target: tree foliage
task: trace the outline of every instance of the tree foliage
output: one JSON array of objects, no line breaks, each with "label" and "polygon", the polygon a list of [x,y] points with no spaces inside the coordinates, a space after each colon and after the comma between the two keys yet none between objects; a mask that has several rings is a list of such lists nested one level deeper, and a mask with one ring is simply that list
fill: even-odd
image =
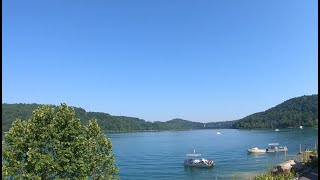
[{"label": "tree foliage", "polygon": [[2,143],[3,147],[2,158],[2,170],[4,179],[10,177],[14,179],[86,179],[90,178],[95,179],[115,179],[119,177],[117,175],[118,169],[115,164],[114,156],[112,153],[112,147],[111,140],[107,138],[102,132],[96,120],[90,120],[87,126],[82,125],[79,119],[75,117],[74,109],[69,107],[65,104],[61,104],[57,109],[47,105],[40,107],[33,112],[31,118],[25,121],[18,119],[14,121],[11,128],[6,134]]}]

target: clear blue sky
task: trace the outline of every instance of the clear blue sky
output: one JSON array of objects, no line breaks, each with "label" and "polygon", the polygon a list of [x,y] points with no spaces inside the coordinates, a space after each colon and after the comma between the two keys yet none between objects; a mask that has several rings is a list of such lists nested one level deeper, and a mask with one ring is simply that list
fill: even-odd
[{"label": "clear blue sky", "polygon": [[270,0],[266,1],[248,0],[124,0],[57,1],[29,0],[4,0],[2,6],[3,13],[2,24],[2,79],[2,103],[37,103],[58,105],[63,102],[71,106],[81,107],[88,111],[105,112],[114,115],[123,115],[137,117],[149,121],[165,121],[176,118],[202,122],[233,120],[241,118],[256,112],[263,111],[293,97],[318,93],[318,2],[314,0]]}]

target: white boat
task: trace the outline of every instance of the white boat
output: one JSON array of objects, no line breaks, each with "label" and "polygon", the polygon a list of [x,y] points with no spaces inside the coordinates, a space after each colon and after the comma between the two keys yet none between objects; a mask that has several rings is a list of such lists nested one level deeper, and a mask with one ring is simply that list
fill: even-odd
[{"label": "white boat", "polygon": [[278,148],[279,143],[269,143],[268,145],[269,147],[265,150],[268,152],[281,152],[288,151],[287,147],[285,146],[279,146]]},{"label": "white boat", "polygon": [[258,147],[254,147],[247,150],[247,151],[251,153],[265,153],[266,151],[266,149],[259,149]]},{"label": "white boat", "polygon": [[281,152],[288,151],[288,148],[285,146],[279,146],[277,149],[278,152]]},{"label": "white boat", "polygon": [[219,135],[222,133],[218,132],[216,133]]},{"label": "white boat", "polygon": [[275,129],[275,131],[279,131],[279,129]]},{"label": "white boat", "polygon": [[186,154],[187,157],[190,157],[184,161],[184,165],[186,166],[195,167],[213,167],[213,160],[209,160],[202,158],[198,159],[194,158],[202,155],[200,154],[196,154],[194,149],[194,153],[192,154]]},{"label": "white boat", "polygon": [[301,126],[298,128],[303,129],[303,126]]}]

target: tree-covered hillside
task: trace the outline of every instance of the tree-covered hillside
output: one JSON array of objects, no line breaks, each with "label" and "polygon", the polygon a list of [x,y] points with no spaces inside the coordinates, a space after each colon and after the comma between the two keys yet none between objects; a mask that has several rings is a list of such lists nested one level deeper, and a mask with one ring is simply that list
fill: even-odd
[{"label": "tree-covered hillside", "polygon": [[318,95],[304,96],[293,98],[286,101],[278,105],[263,112],[256,113],[248,116],[240,120],[234,124],[234,128],[284,128],[304,126],[310,127],[311,126],[318,126]]},{"label": "tree-covered hillside", "polygon": [[[195,122],[179,119],[175,119],[165,122],[156,121],[154,122],[150,122],[137,118],[133,117],[119,116],[114,116],[106,113],[96,112],[87,112],[81,108],[74,107],[76,116],[78,118],[82,121],[83,124],[88,124],[89,120],[93,119],[97,119],[100,126],[106,132],[121,132],[144,131],[148,131],[171,130],[183,130],[196,129],[219,128],[224,128],[227,126],[208,126],[203,123]],[[8,131],[11,126],[13,121],[18,118],[25,120],[31,117],[32,111],[42,105],[36,104],[2,104],[2,132]],[[224,124],[224,122],[219,122],[219,124]],[[227,127],[231,129],[231,126]]]},{"label": "tree-covered hillside", "polygon": [[[78,118],[85,124],[88,124],[89,120],[93,119],[97,119],[100,126],[106,132],[121,132],[144,131],[175,130],[202,129],[229,128],[283,128],[305,126],[314,126],[318,125],[318,95],[311,95],[309,96],[304,96],[290,99],[268,110],[250,115],[240,120],[206,123],[194,122],[181,119],[175,119],[164,122],[157,121],[153,122],[149,122],[139,118],[122,116],[114,116],[106,113],[96,112],[87,112],[81,108],[74,107],[76,116]],[[33,110],[40,106],[39,104],[2,104],[2,132],[8,131],[11,126],[13,121],[18,118],[25,120],[30,118]]]},{"label": "tree-covered hillside", "polygon": [[232,121],[215,122],[210,122],[205,124],[205,127],[211,129],[211,128],[214,129],[225,129],[234,128],[234,124],[238,122],[238,120],[234,120]]}]

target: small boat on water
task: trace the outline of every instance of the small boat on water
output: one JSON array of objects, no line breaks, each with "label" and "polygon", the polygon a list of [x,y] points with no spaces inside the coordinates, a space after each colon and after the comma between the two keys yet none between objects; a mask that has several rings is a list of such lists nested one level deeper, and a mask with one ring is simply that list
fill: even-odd
[{"label": "small boat on water", "polygon": [[219,135],[222,133],[218,132],[216,133]]},{"label": "small boat on water", "polygon": [[303,126],[301,126],[298,128],[303,129]]},{"label": "small boat on water", "polygon": [[270,146],[266,149],[259,149],[258,147],[254,147],[247,150],[248,152],[253,153],[258,153],[273,152],[281,152],[288,151],[288,148],[285,146],[279,146],[278,148],[279,143],[269,143],[268,146]]},{"label": "small boat on water", "polygon": [[196,154],[194,149],[194,153],[192,154],[186,154],[186,156],[190,157],[184,161],[184,165],[186,166],[195,167],[213,167],[213,160],[203,159],[205,158],[196,159],[195,157],[201,156],[201,154]]},{"label": "small boat on water", "polygon": [[275,129],[275,131],[279,131],[279,129]]},{"label": "small boat on water", "polygon": [[288,151],[287,147],[285,146],[279,146],[278,148],[279,143],[269,143],[268,146],[269,146],[266,150],[266,152],[281,152]]},{"label": "small boat on water", "polygon": [[265,153],[266,151],[266,149],[259,149],[258,147],[254,147],[247,150],[249,153]]}]

